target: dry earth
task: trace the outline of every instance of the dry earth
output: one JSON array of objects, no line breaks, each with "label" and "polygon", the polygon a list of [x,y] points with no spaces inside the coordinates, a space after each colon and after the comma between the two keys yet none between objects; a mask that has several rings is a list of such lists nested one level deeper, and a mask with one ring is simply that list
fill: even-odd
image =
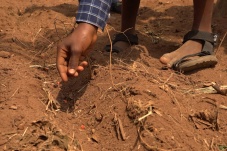
[{"label": "dry earth", "polygon": [[[172,1],[162,0],[142,0],[138,16],[137,29],[140,45],[120,53],[111,55],[103,51],[105,44],[109,43],[107,32],[98,31],[99,37],[95,49],[89,56],[90,65],[80,77],[72,79],[66,83],[62,83],[55,66],[56,50],[57,42],[68,34],[74,25],[74,16],[78,6],[78,1],[62,0],[28,0],[15,1],[6,0],[1,1],[0,12],[0,115],[1,122],[0,127],[0,150],[9,151],[61,151],[65,150],[72,151],[76,150],[91,151],[163,150],[192,151],[206,151],[210,150],[223,151],[227,149],[227,122],[226,118],[227,108],[227,96],[216,91],[209,85],[212,81],[223,86],[227,86],[227,67],[226,63],[227,57],[227,41],[224,37],[227,30],[227,18],[215,15],[213,22],[213,29],[219,36],[219,42],[216,48],[216,53],[219,63],[213,68],[196,71],[188,74],[177,73],[172,70],[164,70],[163,66],[158,59],[164,53],[173,51],[180,45],[184,34],[190,30],[193,12],[191,0],[176,0]],[[111,13],[107,28],[112,37],[119,30],[120,14]]]}]

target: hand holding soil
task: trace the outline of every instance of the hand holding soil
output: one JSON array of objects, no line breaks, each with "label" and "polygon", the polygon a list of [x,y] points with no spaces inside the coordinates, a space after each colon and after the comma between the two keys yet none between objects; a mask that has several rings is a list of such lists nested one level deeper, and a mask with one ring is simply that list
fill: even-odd
[{"label": "hand holding soil", "polygon": [[80,23],[74,30],[72,33],[62,40],[62,42],[58,45],[57,50],[57,68],[63,81],[67,81],[69,76],[78,76],[79,72],[83,71],[86,66],[88,65],[87,61],[84,61],[86,55],[91,51],[94,44],[97,38],[97,29],[96,27],[89,24]]}]

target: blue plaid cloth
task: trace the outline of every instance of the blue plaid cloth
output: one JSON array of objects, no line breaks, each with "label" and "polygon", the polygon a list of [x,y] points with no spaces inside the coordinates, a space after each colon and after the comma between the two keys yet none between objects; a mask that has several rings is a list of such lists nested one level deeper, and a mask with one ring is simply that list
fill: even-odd
[{"label": "blue plaid cloth", "polygon": [[106,22],[108,18],[110,9],[112,2],[112,0],[80,0],[79,5],[79,6],[76,17],[76,22],[85,22],[91,24],[100,28],[101,28],[103,31],[106,24]]}]

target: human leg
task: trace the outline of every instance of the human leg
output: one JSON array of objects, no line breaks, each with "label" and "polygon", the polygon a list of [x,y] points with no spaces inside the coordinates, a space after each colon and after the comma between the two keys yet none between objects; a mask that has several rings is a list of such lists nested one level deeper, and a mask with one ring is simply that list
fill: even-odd
[{"label": "human leg", "polygon": [[109,9],[113,12],[121,14],[122,2],[118,0],[112,0],[111,9]]},{"label": "human leg", "polygon": [[[132,44],[136,44],[138,42],[136,42],[135,29],[136,19],[138,12],[140,1],[141,0],[122,0],[122,10],[121,27],[121,32],[122,32],[127,35],[130,35],[128,36],[129,39],[133,39],[132,40],[131,44],[130,43],[126,40],[128,39],[122,41],[120,37],[116,42],[115,41],[113,45],[114,49],[119,49],[115,52],[125,49],[127,49],[130,45]],[[108,45],[105,49],[106,49],[108,52],[110,47],[109,47]],[[123,39],[124,39],[124,35],[123,34]],[[129,38],[129,37],[133,37],[131,38]]]},{"label": "human leg", "polygon": [[[210,33],[212,32],[211,27],[212,17],[214,0],[202,0],[204,1],[198,0],[193,0],[194,6],[194,18],[192,28],[191,30],[196,31],[200,31]],[[203,49],[204,42],[200,40],[194,40],[189,40],[185,42],[182,46],[173,52],[165,54],[160,58],[160,60],[164,65],[165,63],[168,67],[172,67],[175,62],[179,60],[185,56],[198,53],[201,52],[202,47]]]},{"label": "human leg", "polygon": [[140,3],[140,0],[123,0],[122,3],[122,12],[121,27],[121,31],[124,32],[132,34],[135,34],[135,30],[136,18],[137,16]]}]

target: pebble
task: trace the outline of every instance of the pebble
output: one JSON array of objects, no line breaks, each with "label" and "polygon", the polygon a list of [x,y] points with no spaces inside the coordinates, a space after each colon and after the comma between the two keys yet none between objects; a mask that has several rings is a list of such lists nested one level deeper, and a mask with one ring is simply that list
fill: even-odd
[{"label": "pebble", "polygon": [[93,129],[91,131],[93,135],[95,133],[95,129]]},{"label": "pebble", "polygon": [[12,107],[11,105],[9,109],[17,110],[18,107],[14,105],[12,105]]},{"label": "pebble", "polygon": [[95,118],[98,122],[101,122],[103,117],[101,113],[97,112],[96,111]]},{"label": "pebble", "polygon": [[4,51],[0,51],[0,57],[5,58],[9,58],[11,55],[11,53]]},{"label": "pebble", "polygon": [[25,128],[25,122],[23,122],[17,126],[18,130],[24,130]]},{"label": "pebble", "polygon": [[91,138],[94,142],[98,143],[99,141],[98,137],[96,137],[98,136],[94,134],[93,133]]}]

